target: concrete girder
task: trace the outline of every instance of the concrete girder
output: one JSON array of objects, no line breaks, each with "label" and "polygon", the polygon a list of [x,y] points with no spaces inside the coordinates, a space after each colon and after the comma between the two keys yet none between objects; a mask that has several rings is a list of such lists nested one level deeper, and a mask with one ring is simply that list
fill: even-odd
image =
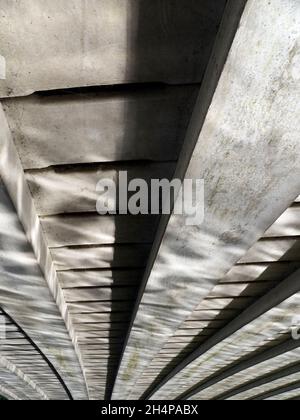
[{"label": "concrete girder", "polygon": [[[224,375],[220,373],[203,382],[203,384],[191,391],[191,399],[195,398],[201,400],[211,399],[216,400],[223,399],[221,392],[229,394],[233,387],[238,386],[242,387],[250,381],[259,383],[261,375],[273,376],[275,371],[280,367],[284,369],[292,364],[296,364],[299,359],[300,351],[299,344],[295,340],[289,339],[289,340],[259,353],[253,357],[239,363],[224,371]],[[255,388],[247,392],[244,395],[255,395]],[[270,381],[265,387],[272,386]],[[194,393],[198,388],[199,392],[195,394]],[[242,395],[241,393],[241,399],[245,399]],[[219,377],[220,383],[217,382]]]},{"label": "concrete girder", "polygon": [[[298,136],[299,127],[294,116],[299,112],[298,53],[300,8],[298,1],[285,1],[249,0],[243,15],[226,63],[215,91],[211,76],[216,74],[213,59],[203,83],[179,162],[177,175],[185,174],[186,178],[204,178],[206,182],[206,210],[205,223],[199,227],[186,227],[184,218],[172,215],[169,222],[163,221],[147,272],[127,344],[112,398],[130,398],[133,391],[141,396],[146,388],[137,386],[138,380],[155,355],[205,296],[213,287],[263,234],[299,195],[299,164],[300,152]],[[280,30],[274,32],[274,22]],[[189,266],[189,275],[185,273]],[[173,395],[166,393],[166,397]]]},{"label": "concrete girder", "polygon": [[291,384],[279,387],[274,390],[266,392],[255,398],[253,399],[256,400],[286,400],[294,397],[298,395],[299,395],[300,389],[300,381],[298,380]]},{"label": "concrete girder", "polygon": [[[300,283],[299,271],[258,300],[238,317],[222,329],[214,336],[210,338],[183,362],[162,383],[162,387],[155,392],[154,396],[164,399],[167,393],[173,398],[183,394],[186,399],[199,394],[197,384],[200,383],[199,388],[203,389],[201,383],[214,372],[216,373],[220,370],[224,370],[231,364],[237,363],[242,353],[244,358],[253,351],[257,351],[267,345],[271,345],[283,335],[292,334],[292,323],[296,308],[299,303],[300,295],[299,291]],[[234,332],[230,329],[235,325]],[[295,346],[300,344],[295,340]],[[227,336],[230,330],[231,335]],[[283,286],[288,286],[286,290]]]},{"label": "concrete girder", "polygon": [[300,367],[299,363],[294,363],[296,364],[291,364],[283,369],[281,368],[272,373],[258,378],[258,379],[248,382],[242,386],[236,388],[226,393],[221,394],[215,399],[220,400],[238,400],[253,399],[257,395],[262,392],[266,392],[271,390],[279,386],[282,386],[298,380],[300,375]]}]

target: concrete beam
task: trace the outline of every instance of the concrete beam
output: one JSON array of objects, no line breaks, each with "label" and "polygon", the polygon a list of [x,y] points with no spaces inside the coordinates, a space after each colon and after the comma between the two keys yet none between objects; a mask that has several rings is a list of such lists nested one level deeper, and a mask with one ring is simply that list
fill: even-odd
[{"label": "concrete beam", "polygon": [[11,400],[42,400],[41,396],[33,389],[16,375],[10,371],[0,366],[1,384],[0,392],[3,392],[4,396]]},{"label": "concrete beam", "polygon": [[20,396],[17,395],[18,392],[16,390],[12,390],[7,384],[2,384],[4,385],[0,385],[0,394],[8,400],[21,400]]},{"label": "concrete beam", "polygon": [[[176,166],[176,162],[143,162],[133,165],[125,162],[108,166],[101,164],[88,164],[86,168],[79,165],[72,167],[52,167],[38,171],[36,170],[25,172],[26,179],[34,200],[37,213],[40,216],[46,216],[62,214],[88,212],[95,212],[97,200],[99,199],[99,195],[96,190],[97,183],[103,178],[118,181],[120,171],[127,171],[129,180],[138,178],[146,181],[149,186],[151,179],[160,179],[164,178],[171,179],[175,171]],[[55,195],[52,194],[55,189]]]},{"label": "concrete beam", "polygon": [[[196,386],[182,397],[186,399],[197,399],[202,400],[209,399],[223,399],[222,394],[219,398],[219,391],[227,389],[228,395],[231,387],[237,384],[243,384],[252,379],[255,384],[259,384],[263,382],[262,379],[260,383],[260,375],[266,374],[266,377],[274,375],[274,371],[279,367],[283,368],[299,360],[300,351],[299,344],[294,340],[290,339],[285,342],[266,350],[236,364],[219,374],[213,375],[209,378]],[[244,389],[242,385],[240,389]]]},{"label": "concrete beam", "polygon": [[[253,400],[265,400],[272,399],[275,397],[282,396],[283,398],[281,399],[287,399],[290,397],[290,393],[295,393],[296,391],[296,395],[299,394],[300,386],[300,381],[298,380],[291,384],[276,388],[277,389],[267,392],[263,393],[260,395],[254,398]],[[289,396],[286,395],[289,394]]]},{"label": "concrete beam", "polygon": [[90,93],[64,94],[52,96],[33,95],[28,98],[10,99],[2,101],[5,112],[24,170],[46,168],[52,165],[95,163],[142,160],[159,161],[173,161],[177,160],[197,95],[200,86],[181,86],[122,90],[115,87],[110,91],[106,89]]},{"label": "concrete beam", "polygon": [[296,377],[300,377],[300,364],[296,363],[272,372],[271,374],[263,375],[256,380],[250,381],[243,385],[226,392],[219,395],[214,399],[218,400],[235,399],[243,400],[255,397],[255,395],[259,394],[262,390],[266,392],[274,388],[278,387],[278,383],[290,383],[294,381]]},{"label": "concrete beam", "polygon": [[[266,344],[270,345],[280,339],[283,334],[291,334],[291,327],[293,318],[295,315],[295,308],[299,303],[300,293],[296,292],[281,303],[272,307],[261,315],[255,313],[255,309],[260,308],[259,304],[264,305],[263,300],[259,301],[226,326],[212,337],[207,340],[194,352],[190,355],[153,390],[151,388],[150,395],[159,399],[163,399],[169,397],[173,398],[179,395],[186,393],[198,383],[204,380],[214,372],[216,373],[221,370],[225,370],[231,364],[238,362],[242,353],[245,357],[255,350],[260,351]],[[237,321],[238,324],[243,319],[243,315],[246,315],[244,319],[245,323],[240,325],[236,331],[231,335],[227,337],[225,335]],[[299,291],[299,273],[297,279],[291,275],[290,280],[296,281],[296,287]],[[250,312],[255,316],[253,321],[246,321],[247,316]],[[218,336],[224,335],[220,341],[214,343],[213,347],[210,346]],[[271,296],[267,293],[266,298]]]},{"label": "concrete beam", "polygon": [[[137,389],[135,384],[153,358],[207,294],[217,283],[263,234],[298,196],[300,188],[300,147],[298,137],[299,125],[295,117],[295,106],[299,107],[300,101],[298,77],[299,59],[298,45],[300,34],[299,26],[300,8],[296,0],[275,0],[271,3],[266,0],[248,0],[234,40],[231,46],[233,28],[238,24],[243,5],[239,2],[230,2],[221,30],[218,43],[200,93],[182,151],[177,170],[177,176],[195,179],[204,179],[206,184],[205,223],[201,226],[187,227],[185,218],[172,215],[169,221],[163,220],[143,284],[127,344],[113,393],[113,399],[129,398],[133,389],[142,395],[145,390],[142,386]],[[225,53],[231,48],[226,62]],[[274,25],[281,30],[274,32]]]},{"label": "concrete beam", "polygon": [[33,393],[34,391],[37,395],[37,399],[44,400],[48,400],[49,398],[46,391],[40,388],[40,387],[36,382],[32,380],[32,378],[25,373],[18,367],[6,359],[5,357],[1,356],[0,359],[0,366],[1,366],[5,369],[18,377],[23,384],[23,386],[27,385],[27,388],[31,388]]},{"label": "concrete beam", "polygon": [[[168,1],[154,0],[150,2],[143,0],[91,0],[87,1],[69,0],[20,0],[16,3],[9,0],[1,0],[0,33],[0,51],[7,64],[6,79],[0,81],[0,97],[28,95],[36,91],[85,86],[112,85],[125,83],[162,82],[173,84],[188,83],[196,83],[201,81],[209,58],[226,0],[190,0],[184,4],[182,0]],[[0,66],[0,79],[5,75]]]},{"label": "concrete beam", "polygon": [[299,400],[300,398],[300,388],[296,389],[294,389],[270,398],[267,400],[276,401],[280,401],[295,400]]}]

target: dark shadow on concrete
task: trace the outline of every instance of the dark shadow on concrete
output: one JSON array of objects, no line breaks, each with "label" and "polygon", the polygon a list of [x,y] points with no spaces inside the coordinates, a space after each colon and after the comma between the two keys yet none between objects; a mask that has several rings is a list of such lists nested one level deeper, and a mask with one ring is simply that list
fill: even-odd
[{"label": "dark shadow on concrete", "polygon": [[[155,125],[167,135],[176,136],[173,141],[176,146],[176,154],[178,158],[203,76],[210,56],[226,2],[226,0],[191,0],[187,1],[177,0],[140,0],[132,2],[131,9],[128,14],[128,51],[127,80],[140,80],[143,84],[145,96],[158,94],[163,102],[174,89],[174,95],[182,95],[181,90],[185,89],[178,90],[178,85],[188,84],[186,93],[175,111],[178,116],[174,121],[168,119],[168,127],[159,105],[157,111],[150,115],[142,108],[138,108],[133,101],[127,101],[124,112],[126,124],[124,131],[124,147],[128,148],[128,142],[132,148],[140,148],[141,137],[147,129]],[[122,355],[114,352],[111,348],[108,364],[108,374],[106,388],[106,398],[110,400]],[[149,141],[149,148],[153,147],[153,142],[160,142],[163,160],[170,161],[170,156],[164,155],[164,143],[169,139],[156,137]],[[118,322],[114,315],[114,303],[117,287],[112,287],[112,309],[110,322],[113,326]],[[151,162],[143,162],[144,168],[148,169],[148,179],[157,178],[152,171]],[[153,81],[154,73],[157,85],[147,93],[145,89],[145,82]],[[120,333],[120,338],[125,342],[130,322]],[[145,266],[149,255],[142,261],[137,261],[137,267]],[[116,249],[114,259],[116,266],[120,256],[120,251]],[[122,228],[116,225],[116,244],[119,240],[119,234]],[[162,175],[166,178],[172,178],[174,170]],[[157,228],[159,221],[159,216],[153,222]],[[136,297],[140,288],[136,287]],[[134,305],[129,308],[133,313]],[[174,124],[177,129],[174,135]],[[129,182],[132,177],[129,172]]]},{"label": "dark shadow on concrete", "polygon": [[[199,332],[187,346],[162,370],[157,378],[145,392],[141,399],[146,399],[165,377],[171,374],[175,366],[181,363],[201,345],[221,329],[226,327],[229,324],[256,301],[267,293],[294,273],[300,268],[300,239],[277,263],[282,263],[283,267],[279,276],[276,271],[276,262],[271,264],[256,281],[256,285],[261,282],[261,289],[254,295],[252,291],[254,285],[250,283],[248,287],[236,298],[241,298],[241,302],[232,301],[227,307],[221,310],[217,318],[214,318],[208,326]],[[220,328],[216,329],[213,324],[217,319],[223,323]],[[224,296],[207,299],[211,301],[215,299],[224,299]],[[296,260],[295,255],[298,255],[298,261]],[[294,257],[290,262],[290,256]]]}]

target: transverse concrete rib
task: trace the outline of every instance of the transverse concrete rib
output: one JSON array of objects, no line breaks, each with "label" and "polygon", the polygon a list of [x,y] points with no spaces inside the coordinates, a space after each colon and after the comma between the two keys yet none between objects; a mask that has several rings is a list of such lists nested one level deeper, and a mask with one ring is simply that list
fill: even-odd
[{"label": "transverse concrete rib", "polygon": [[[231,335],[240,330],[267,312],[295,294],[300,290],[300,273],[299,269],[296,273],[281,283],[264,296],[259,299],[239,316],[210,338],[194,352],[190,355],[181,363],[166,377],[159,383],[160,387],[164,385],[178,373],[185,369],[188,365],[211,349],[219,343],[220,343]],[[148,393],[148,397],[153,395],[158,388],[154,388]]]},{"label": "transverse concrete rib", "polygon": [[[256,369],[257,375],[259,375],[259,371],[257,369],[261,367],[264,369],[269,366],[265,362],[269,362],[270,371],[276,367],[277,359],[279,364],[284,362],[280,356],[289,355],[290,352],[291,361],[292,359],[294,350],[298,350],[300,345],[296,340],[289,339],[284,342],[259,353],[234,365],[223,372],[209,378],[182,395],[180,397],[184,399],[204,399],[208,398],[206,394],[202,394],[207,388],[208,392],[214,385],[222,387],[222,381],[226,380],[234,379],[235,375],[244,372],[247,376],[247,372],[251,370],[251,368]],[[299,350],[295,354],[299,357]],[[214,399],[218,399],[217,395]],[[271,369],[272,362],[273,364]]]},{"label": "transverse concrete rib", "polygon": [[269,386],[275,381],[283,378],[284,379],[289,376],[295,374],[300,374],[300,363],[292,363],[287,367],[281,368],[270,374],[263,375],[257,379],[248,382],[242,385],[236,387],[222,394],[219,394],[216,399],[219,400],[234,399],[241,396],[241,394],[248,395],[255,395],[258,391],[256,389],[265,386]]},{"label": "transverse concrete rib", "polygon": [[277,389],[264,393],[253,399],[256,400],[266,400],[283,395],[282,399],[286,399],[290,397],[286,395],[288,394],[296,392],[296,394],[299,393],[300,387],[300,382],[299,380],[293,383],[282,387],[278,387]]},{"label": "transverse concrete rib", "polygon": [[[85,383],[79,363],[65,325],[38,265],[37,261],[28,242],[15,210],[8,196],[5,186],[1,180],[0,189],[0,206],[1,214],[0,223],[1,247],[0,251],[1,257],[1,285],[0,290],[2,307],[15,319],[49,359],[63,378],[75,399],[87,399]],[[21,202],[22,193],[26,196],[25,192],[21,190],[22,186],[20,182],[21,176],[17,169],[17,164],[13,165],[14,169],[9,169],[12,162],[8,163],[10,155],[6,124],[1,113],[1,130],[0,141],[1,145],[0,164],[1,173],[14,190],[16,201],[21,211],[26,211],[27,202]],[[66,398],[65,390],[59,390],[61,395],[57,394],[57,398]],[[28,212],[26,221],[30,223]],[[53,322],[49,324],[49,317]],[[15,187],[16,183],[20,189]]]},{"label": "transverse concrete rib", "polygon": [[[203,109],[207,110],[214,87],[210,76],[216,72],[210,67],[202,88],[187,135],[177,171],[179,176],[185,172],[185,178],[204,178],[206,182],[206,213],[204,225],[197,227],[186,227],[184,218],[171,216],[164,235],[158,237],[157,246],[149,265],[144,287],[120,368],[113,394],[114,399],[130,398],[132,389],[142,395],[146,388],[136,388],[137,381],[156,354],[208,292],[264,233],[297,197],[300,189],[300,146],[298,137],[299,123],[295,118],[295,104],[299,112],[299,85],[297,75],[296,45],[300,35],[299,25],[300,7],[297,1],[275,0],[271,3],[266,0],[248,0],[246,7],[207,115],[203,118]],[[166,393],[157,395],[167,398],[174,395]],[[166,223],[165,219],[160,227],[163,233]],[[274,31],[275,24],[281,31]]]}]

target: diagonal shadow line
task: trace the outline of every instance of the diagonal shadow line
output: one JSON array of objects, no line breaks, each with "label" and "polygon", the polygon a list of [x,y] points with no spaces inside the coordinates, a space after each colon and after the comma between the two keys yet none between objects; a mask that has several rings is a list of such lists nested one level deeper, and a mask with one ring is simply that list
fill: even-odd
[{"label": "diagonal shadow line", "polygon": [[253,398],[250,400],[265,400],[269,398],[283,394],[287,392],[293,391],[299,389],[300,387],[300,381],[297,381],[285,386],[277,388],[274,390],[260,394],[260,395]]},{"label": "diagonal shadow line", "polygon": [[228,368],[209,377],[178,397],[177,400],[184,400],[192,398],[196,394],[233,375],[256,365],[264,362],[273,358],[289,352],[298,348],[300,345],[299,341],[294,340],[290,338],[275,346],[267,348],[262,351],[254,351],[252,356],[246,358],[244,357],[238,364],[234,363]]},{"label": "diagonal shadow line", "polygon": [[[140,42],[147,37],[147,33],[150,29],[150,34],[153,26],[153,20],[147,18],[149,10],[149,2],[146,0],[141,0],[139,3],[139,8],[135,10],[134,22],[135,20],[138,25],[138,35],[131,45],[129,45],[129,49],[133,47],[137,52],[134,60],[128,63],[128,75],[131,79],[133,75],[137,75],[141,72],[141,68],[144,64],[139,55],[142,50],[143,43]],[[146,280],[148,276],[146,274],[141,280],[141,284],[137,291],[137,298],[136,303],[132,309],[132,317],[125,334],[123,347],[119,362],[116,368],[112,378],[107,385],[108,386],[107,393],[108,398],[111,399],[114,386],[128,342],[130,334],[143,293],[146,286]],[[138,132],[145,122],[145,118],[149,118],[143,115],[138,109],[134,109],[134,106],[129,105],[126,113],[128,120],[134,118],[135,122],[134,131]],[[131,147],[137,147],[139,146],[129,139],[134,137],[130,135],[128,141],[131,141]],[[132,129],[132,125],[129,124],[126,128],[127,134]],[[239,0],[239,2],[244,8],[245,0]],[[182,110],[182,115],[186,110],[184,106]],[[192,3],[199,5],[199,0]],[[178,8],[183,6],[178,1]],[[210,49],[209,54],[211,52],[213,45],[210,45]],[[203,1],[203,6],[204,8],[207,2]],[[116,260],[118,259],[117,253],[115,256]],[[175,7],[176,3],[171,7]],[[163,1],[162,4],[167,3]],[[224,9],[226,2],[224,2]],[[118,232],[118,226],[117,228],[117,234]],[[111,321],[113,322],[113,316]],[[186,127],[187,130],[188,123]]]},{"label": "diagonal shadow line", "polygon": [[[160,374],[158,380],[154,381],[140,399],[148,399],[160,388],[181,370],[190,363],[189,359],[196,359],[192,356],[200,351],[201,347],[208,344],[207,349],[210,350],[209,341],[214,340],[215,334],[217,335],[230,325],[243,314],[244,311],[248,309],[253,305],[255,305],[257,301],[270,293],[274,287],[274,285],[271,290],[267,291],[266,290],[262,296],[256,296],[256,302],[254,297],[253,302],[245,308],[236,313],[228,322],[224,322],[224,326],[214,334],[215,333],[210,333],[208,337],[205,337],[203,343],[199,344],[199,340],[205,331],[210,331],[210,325],[205,329],[199,333],[189,345],[180,352],[181,353],[167,365]],[[300,262],[290,262],[290,271],[288,268],[285,274],[285,278],[282,278],[281,283],[285,280],[299,269]],[[286,261],[290,255],[299,250],[300,244],[300,240],[277,262]],[[234,303],[234,301],[220,312],[220,316],[224,310],[224,312],[231,308]],[[272,266],[264,272],[262,276],[265,276],[268,270],[273,270]],[[179,361],[177,367],[174,369],[174,361]],[[247,293],[246,289],[243,293]],[[186,354],[188,349],[188,355]]]},{"label": "diagonal shadow line", "polygon": [[294,363],[282,369],[282,368],[279,369],[266,375],[261,376],[242,385],[239,385],[234,388],[219,395],[212,399],[214,400],[226,400],[240,394],[258,387],[264,385],[274,382],[274,381],[300,372],[300,363]]}]

